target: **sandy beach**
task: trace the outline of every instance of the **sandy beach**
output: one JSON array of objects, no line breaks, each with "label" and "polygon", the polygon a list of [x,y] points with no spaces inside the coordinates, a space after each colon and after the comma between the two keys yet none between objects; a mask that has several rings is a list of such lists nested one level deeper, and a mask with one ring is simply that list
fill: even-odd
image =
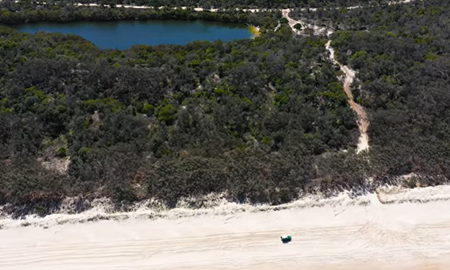
[{"label": "sandy beach", "polygon": [[[130,213],[127,219],[79,223],[74,221],[89,213],[71,215],[71,222],[50,224],[54,217],[48,217],[44,219],[32,218],[29,226],[23,228],[23,221],[0,219],[3,228],[0,232],[0,269],[32,269],[36,270],[89,269],[95,270],[140,269],[299,269],[335,270],[340,269],[392,269],[401,270],[450,269],[450,186],[439,187],[385,192],[378,195],[373,194],[352,199],[345,195],[336,198],[300,201],[279,208],[244,206],[221,206],[207,210],[174,210],[177,214],[151,220]],[[290,234],[294,240],[288,244],[282,244],[279,236],[283,234]],[[69,217],[62,215],[57,218],[61,220]]]}]

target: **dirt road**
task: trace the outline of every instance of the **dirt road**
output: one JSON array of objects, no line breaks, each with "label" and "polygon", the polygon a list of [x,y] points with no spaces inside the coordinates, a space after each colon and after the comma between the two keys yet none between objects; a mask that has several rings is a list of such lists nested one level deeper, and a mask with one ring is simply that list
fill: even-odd
[{"label": "dirt road", "polygon": [[[415,195],[402,194],[402,198],[423,200],[427,198],[432,202],[424,203],[381,204],[375,194],[353,200],[348,198],[328,204],[326,200],[320,202],[321,207],[292,207],[278,211],[255,212],[251,213],[243,212],[232,214],[194,216],[183,218],[151,220],[131,219],[124,221],[103,221],[92,223],[56,225],[46,229],[34,226],[0,229],[0,270],[19,270],[23,269],[44,270],[85,269],[94,270],[143,269],[245,269],[249,270],[264,269],[357,270],[364,269],[397,270],[450,269],[450,204],[449,200],[450,187],[417,190]],[[282,234],[289,234],[294,238],[291,243],[283,245],[278,237]],[[387,195],[384,199],[391,202],[402,199]]]}]

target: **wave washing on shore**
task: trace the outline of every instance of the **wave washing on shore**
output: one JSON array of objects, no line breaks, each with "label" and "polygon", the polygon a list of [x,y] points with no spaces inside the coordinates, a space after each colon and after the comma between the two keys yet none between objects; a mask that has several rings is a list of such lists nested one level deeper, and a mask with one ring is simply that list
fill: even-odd
[{"label": "wave washing on shore", "polygon": [[[73,211],[63,206],[56,213],[42,217],[35,215],[29,215],[19,219],[13,219],[9,216],[2,213],[2,207],[0,207],[0,229],[34,226],[46,228],[57,225],[92,222],[102,220],[108,220],[147,219],[151,220],[160,219],[174,219],[209,215],[216,216],[232,215],[239,213],[251,213],[324,207],[340,208],[344,209],[350,206],[367,206],[374,203],[374,197],[382,204],[405,203],[423,203],[433,201],[450,201],[450,186],[437,186],[424,188],[408,189],[396,187],[389,187],[379,188],[376,194],[372,194],[351,198],[348,192],[342,192],[338,196],[327,198],[317,195],[310,195],[293,202],[276,206],[266,205],[260,205],[240,204],[227,201],[223,194],[213,194],[204,198],[200,204],[198,199],[185,199],[179,202],[175,209],[167,209],[162,203],[151,200],[144,201],[136,204],[127,212],[114,212],[112,202],[106,198],[94,200],[89,210],[75,214],[67,214]],[[63,204],[70,205],[69,201]]]}]

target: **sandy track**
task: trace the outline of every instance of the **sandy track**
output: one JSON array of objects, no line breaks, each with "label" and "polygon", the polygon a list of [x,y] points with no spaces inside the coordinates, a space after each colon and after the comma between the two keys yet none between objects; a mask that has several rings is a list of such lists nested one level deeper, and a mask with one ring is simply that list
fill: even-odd
[{"label": "sandy track", "polygon": [[[375,194],[361,199],[367,200],[368,206],[362,206],[349,201],[345,204],[328,205],[312,208],[294,208],[277,211],[216,215],[209,215],[173,219],[112,221],[54,226],[44,229],[39,227],[11,228],[0,230],[0,270],[19,269],[49,270],[76,269],[108,270],[129,269],[273,269],[301,269],[334,270],[368,269],[399,270],[450,269],[450,203],[447,195],[450,187],[442,187],[437,193],[435,189],[424,189],[400,196],[410,199],[427,197],[436,201],[425,203],[380,204]],[[291,234],[294,241],[284,246],[279,239],[279,234]],[[387,194],[384,199],[391,202],[400,199]]]},{"label": "sandy track", "polygon": [[349,105],[357,115],[357,121],[358,127],[360,131],[360,136],[357,148],[358,153],[369,149],[369,138],[368,134],[369,120],[367,114],[362,106],[355,102],[353,96],[351,89],[351,85],[355,77],[355,71],[346,66],[339,63],[336,59],[334,50],[331,45],[331,40],[329,40],[326,45],[326,49],[330,52],[330,60],[335,64],[339,66],[341,70],[345,75],[343,86],[345,92],[347,96]]}]

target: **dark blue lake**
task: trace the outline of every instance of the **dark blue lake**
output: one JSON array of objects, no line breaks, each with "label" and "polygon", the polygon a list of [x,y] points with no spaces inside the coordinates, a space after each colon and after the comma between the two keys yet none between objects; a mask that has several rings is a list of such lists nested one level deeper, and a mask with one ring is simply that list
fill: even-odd
[{"label": "dark blue lake", "polygon": [[25,24],[13,26],[17,30],[33,34],[39,31],[52,32],[59,32],[65,34],[74,34],[82,37],[90,41],[101,48],[108,49],[127,49],[134,45],[153,45],[170,44],[183,45],[193,41],[201,41],[205,40],[210,41],[219,40],[228,41],[251,38],[254,35],[250,32],[250,28],[244,25],[230,24],[197,20],[193,21],[154,20],[140,21],[119,21],[97,22],[50,23],[39,23]]}]

